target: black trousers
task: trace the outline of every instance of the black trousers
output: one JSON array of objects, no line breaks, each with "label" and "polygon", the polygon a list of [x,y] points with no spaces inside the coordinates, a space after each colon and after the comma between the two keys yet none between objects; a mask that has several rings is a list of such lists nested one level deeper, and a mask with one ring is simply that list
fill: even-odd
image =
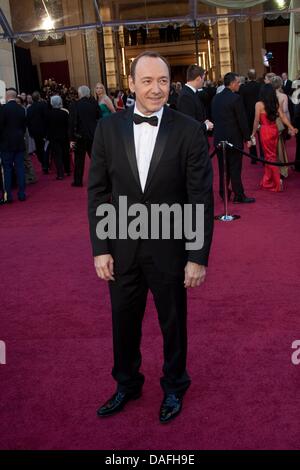
[{"label": "black trousers", "polygon": [[[231,183],[232,190],[238,198],[244,196],[244,190],[241,178],[242,166],[242,162],[243,158],[241,154],[237,150],[226,148],[227,162],[227,187]],[[224,173],[223,154],[223,150],[218,150],[217,152],[219,168],[219,192],[222,198],[224,194]]]},{"label": "black trousers", "polygon": [[92,142],[91,140],[83,139],[79,139],[77,140],[74,152],[75,157],[74,166],[74,181],[75,185],[82,185],[83,179],[84,170],[85,162],[85,156],[87,152],[90,158],[91,156]]},{"label": "black trousers", "polygon": [[164,393],[171,393],[184,394],[190,384],[190,379],[186,371],[187,339],[186,319],[187,315],[187,303],[186,290],[183,285],[184,279],[184,271],[176,273],[165,273],[157,269],[149,252],[147,240],[141,241],[135,261],[129,270],[124,274],[115,273],[115,281],[109,282],[112,308],[114,362],[112,374],[118,385],[118,390],[125,392],[136,392],[142,389],[144,377],[140,370],[142,358],[140,348],[142,333],[142,322],[146,305],[148,289],[152,292],[158,314],[159,322],[163,337],[164,353],[163,375],[161,379],[161,385]]},{"label": "black trousers", "polygon": [[50,144],[51,150],[51,154],[54,160],[57,172],[57,177],[63,178],[65,171],[68,175],[70,172],[70,164],[69,145],[69,141],[61,141],[53,140]]},{"label": "black trousers", "polygon": [[38,158],[38,159],[41,164],[43,171],[48,171],[49,167],[49,153],[48,149],[47,151],[44,150],[45,142],[44,138],[40,136],[35,136],[32,138],[34,138],[36,149],[36,154]]},{"label": "black trousers", "polygon": [[300,172],[300,117],[296,117],[294,121],[294,124],[295,126],[298,130],[299,131],[297,135],[296,136],[296,148],[295,159],[296,161],[295,166],[295,170]]}]

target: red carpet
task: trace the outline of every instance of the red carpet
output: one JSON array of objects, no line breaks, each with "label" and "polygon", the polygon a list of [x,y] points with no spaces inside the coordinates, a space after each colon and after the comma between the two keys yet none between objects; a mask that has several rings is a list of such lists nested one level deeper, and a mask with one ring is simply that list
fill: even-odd
[{"label": "red carpet", "polygon": [[[162,396],[159,384],[162,360],[162,343],[155,310],[150,298],[145,318],[143,342],[143,368],[146,378],[143,399],[130,403],[120,415],[101,420],[96,417],[96,408],[114,392],[115,385],[110,375],[112,361],[110,308],[107,286],[95,276],[88,236],[86,209],[86,188],[71,188],[70,179],[54,182],[54,175],[40,175],[39,183],[28,187],[28,202],[0,207],[1,265],[1,313],[0,340],[5,341],[7,349],[7,365],[0,365],[1,394],[0,409],[1,430],[0,449],[298,449],[300,440],[300,368],[291,363],[292,341],[300,339],[299,300],[300,253],[299,239],[300,223],[300,175],[292,171],[286,183],[286,192],[276,194],[258,190],[258,184],[263,171],[261,165],[252,166],[247,158],[244,167],[243,178],[247,195],[257,197],[257,204],[230,206],[231,211],[241,215],[241,220],[230,223],[216,222],[209,272],[205,286],[189,291],[189,344],[188,367],[193,383],[185,398],[183,412],[174,422],[164,426],[159,424],[158,412]],[[223,211],[216,192],[216,214]]]}]

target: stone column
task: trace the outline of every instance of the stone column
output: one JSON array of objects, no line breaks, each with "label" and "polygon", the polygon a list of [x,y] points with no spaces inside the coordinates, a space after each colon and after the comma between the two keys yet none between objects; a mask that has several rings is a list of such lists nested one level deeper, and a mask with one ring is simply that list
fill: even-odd
[{"label": "stone column", "polygon": [[[89,83],[88,63],[84,35],[80,32],[75,32],[74,36],[66,34],[66,54],[69,64],[70,80],[73,86],[77,87],[81,85],[88,85]],[[82,24],[83,22],[81,4],[80,0],[63,0],[63,9],[65,17],[65,26],[71,25]]]},{"label": "stone column", "polygon": [[[216,72],[219,76],[223,77],[227,73],[231,71],[232,67],[232,60],[230,46],[229,23],[227,18],[223,19],[219,20],[214,30],[216,38]],[[227,9],[216,8],[217,14],[227,14]]]},{"label": "stone column", "polygon": [[[6,40],[0,40],[0,79],[4,81],[7,87],[14,87],[16,86],[15,82],[15,78],[14,71],[12,50],[11,43]],[[7,20],[11,25],[11,14],[9,0],[0,0],[0,6],[6,16]],[[2,31],[1,27],[0,29],[1,33]]]},{"label": "stone column", "polygon": [[[92,91],[97,83],[101,81],[101,74],[99,56],[98,39],[96,30],[88,30],[84,37],[87,58],[87,62],[89,81],[89,85]],[[92,1],[88,2],[81,0],[81,6],[83,14],[84,23],[86,24],[95,22],[96,18],[94,5]]]}]

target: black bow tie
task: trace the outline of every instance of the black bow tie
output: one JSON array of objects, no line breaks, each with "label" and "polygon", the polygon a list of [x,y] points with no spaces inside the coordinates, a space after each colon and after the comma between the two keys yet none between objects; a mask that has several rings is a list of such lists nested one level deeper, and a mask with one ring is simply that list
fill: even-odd
[{"label": "black bow tie", "polygon": [[158,126],[158,117],[156,116],[152,116],[148,118],[149,117],[144,117],[138,114],[134,114],[133,117],[133,122],[138,125],[145,122],[153,126]]}]

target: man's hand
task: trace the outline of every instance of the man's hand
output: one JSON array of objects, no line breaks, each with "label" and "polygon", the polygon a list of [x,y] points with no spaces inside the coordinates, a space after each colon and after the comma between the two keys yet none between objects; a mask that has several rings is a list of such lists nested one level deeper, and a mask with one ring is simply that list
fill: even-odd
[{"label": "man's hand", "polygon": [[198,286],[202,283],[204,282],[206,275],[206,270],[205,266],[192,262],[187,262],[186,266],[185,267],[185,276],[184,285],[186,288],[189,287],[194,287]]},{"label": "man's hand", "polygon": [[249,148],[253,145],[251,140],[250,140],[246,142],[247,147]]},{"label": "man's hand", "polygon": [[206,128],[207,126],[207,131],[209,131],[213,130],[214,126],[214,124],[210,121],[207,119],[205,122]]},{"label": "man's hand", "polygon": [[114,268],[113,270],[114,261],[111,255],[109,254],[104,254],[106,255],[101,255],[94,257],[94,265],[98,276],[102,279],[107,281],[111,280],[115,280],[114,275]]}]

